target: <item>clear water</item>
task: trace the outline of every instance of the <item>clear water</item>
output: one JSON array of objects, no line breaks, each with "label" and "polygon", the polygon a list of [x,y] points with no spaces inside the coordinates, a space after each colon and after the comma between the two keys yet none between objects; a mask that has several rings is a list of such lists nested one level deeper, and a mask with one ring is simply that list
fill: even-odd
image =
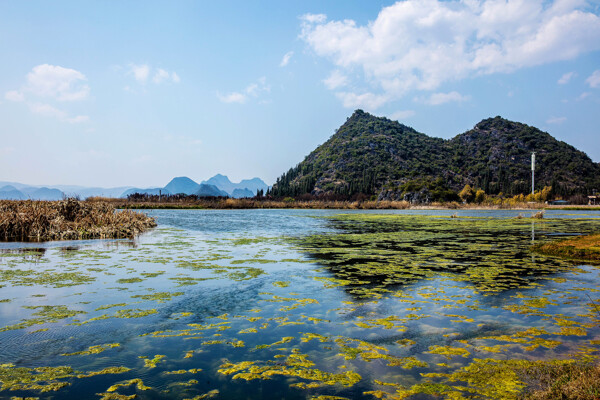
[{"label": "clear water", "polygon": [[[0,398],[28,396],[59,399],[104,398],[137,394],[140,399],[194,398],[303,399],[323,395],[371,399],[378,390],[383,397],[424,382],[447,383],[447,377],[422,377],[427,373],[449,374],[469,366],[476,359],[539,360],[597,356],[600,342],[599,322],[592,301],[600,298],[599,267],[534,255],[529,250],[531,244],[561,236],[598,231],[599,212],[548,211],[543,220],[515,219],[516,211],[458,211],[459,218],[448,219],[455,211],[188,210],[159,210],[147,212],[158,219],[158,228],[134,240],[33,243],[0,243]],[[125,367],[118,373],[89,374],[112,367]],[[413,398],[430,398],[422,392]]]}]

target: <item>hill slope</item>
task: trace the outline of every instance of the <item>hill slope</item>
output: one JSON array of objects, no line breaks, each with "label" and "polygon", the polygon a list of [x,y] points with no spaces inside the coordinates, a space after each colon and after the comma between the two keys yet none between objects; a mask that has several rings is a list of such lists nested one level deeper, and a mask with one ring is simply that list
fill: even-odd
[{"label": "hill slope", "polygon": [[171,180],[164,188],[169,192],[173,194],[177,194],[181,193],[189,195],[196,192],[200,189],[200,185],[191,179],[187,177],[176,177]]},{"label": "hill slope", "polygon": [[530,159],[532,150],[537,152],[536,188],[552,185],[559,194],[587,193],[595,188],[600,189],[600,165],[594,162],[584,153],[536,128],[497,117],[483,120],[472,129],[449,140],[430,137],[402,124],[357,110],[347,120],[330,139],[313,151],[300,163],[277,179],[272,191],[274,196],[294,196],[310,193],[314,195],[327,194],[352,195],[363,193],[371,195],[392,192],[399,194],[425,187],[436,192],[440,199],[447,198],[467,184],[483,188],[488,193],[496,194],[500,192],[507,194],[527,193],[530,189],[531,164]]}]

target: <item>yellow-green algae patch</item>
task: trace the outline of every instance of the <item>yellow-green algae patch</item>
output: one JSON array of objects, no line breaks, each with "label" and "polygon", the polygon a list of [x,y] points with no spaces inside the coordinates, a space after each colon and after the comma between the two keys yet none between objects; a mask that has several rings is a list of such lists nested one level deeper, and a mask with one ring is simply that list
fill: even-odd
[{"label": "yellow-green algae patch", "polygon": [[0,381],[2,384],[0,391],[8,390],[12,391],[19,390],[35,390],[43,392],[57,391],[70,384],[62,379],[73,378],[76,372],[72,368],[67,366],[51,367],[40,367],[34,368],[16,367],[10,364],[0,364]]},{"label": "yellow-green algae patch", "polygon": [[68,353],[60,354],[63,356],[86,355],[94,354],[98,354],[103,352],[108,349],[113,348],[120,347],[120,343],[111,343],[109,344],[97,345],[88,347],[88,349],[82,351],[70,353]]},{"label": "yellow-green algae patch", "polygon": [[118,383],[111,386],[107,389],[107,392],[113,392],[117,391],[120,387],[128,387],[132,385],[135,385],[136,389],[141,391],[153,389],[151,387],[145,386],[141,378],[137,378]]},{"label": "yellow-green algae patch", "polygon": [[134,298],[138,298],[144,300],[148,300],[157,301],[158,303],[162,303],[168,301],[170,301],[173,297],[180,296],[184,294],[184,292],[156,292],[151,294],[143,295],[134,295],[130,297]]},{"label": "yellow-green algae patch", "polygon": [[85,314],[85,311],[77,310],[70,310],[66,305],[43,305],[41,306],[25,306],[22,308],[37,310],[39,310],[33,313],[31,318],[25,319],[18,323],[0,328],[0,332],[22,329],[36,325],[40,325],[48,323],[54,323],[74,316],[80,314]]},{"label": "yellow-green algae patch", "polygon": [[150,359],[144,357],[144,367],[149,368],[155,368],[160,361],[167,357],[165,356],[167,355],[155,355],[154,358]]},{"label": "yellow-green algae patch", "polygon": [[[408,284],[423,279],[431,279],[436,276],[447,276],[456,281],[465,281],[473,284],[479,293],[494,293],[517,288],[534,288],[543,276],[573,268],[567,261],[540,257],[536,260],[528,257],[530,242],[523,239],[523,231],[531,230],[531,222],[513,219],[485,218],[443,218],[427,216],[403,215],[344,214],[331,217],[330,224],[337,230],[331,233],[311,235],[291,240],[303,251],[333,272],[336,278],[316,278],[327,282],[326,287],[343,286],[347,292],[357,297],[381,298],[390,285]],[[539,231],[553,230],[565,232],[580,232],[595,229],[593,220],[558,220],[545,219],[533,222]]]},{"label": "yellow-green algae patch", "polygon": [[295,351],[282,363],[274,363],[263,365],[258,365],[252,361],[245,361],[237,363],[232,363],[226,362],[219,367],[218,372],[224,375],[233,375],[232,379],[254,380],[257,379],[270,379],[275,376],[285,376],[298,378],[306,380],[312,383],[327,385],[334,385],[338,384],[348,387],[352,386],[362,379],[360,375],[353,371],[347,371],[340,373],[332,373],[309,367],[315,366],[313,362],[309,360],[307,355]]}]

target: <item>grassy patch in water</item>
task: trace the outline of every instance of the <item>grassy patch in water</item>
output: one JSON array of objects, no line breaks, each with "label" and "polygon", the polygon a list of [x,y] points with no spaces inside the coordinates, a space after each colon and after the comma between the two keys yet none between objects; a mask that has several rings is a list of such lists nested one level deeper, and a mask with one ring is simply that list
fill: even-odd
[{"label": "grassy patch in water", "polygon": [[586,235],[568,239],[538,245],[531,247],[534,251],[542,254],[580,260],[600,262],[600,234],[595,234],[591,235]]},{"label": "grassy patch in water", "polygon": [[71,198],[63,201],[16,201],[4,200],[0,201],[0,240],[9,241],[35,241],[122,238],[131,238],[140,233],[156,226],[155,220],[142,213],[134,212],[130,210],[116,211],[113,205],[103,202],[79,201]]}]

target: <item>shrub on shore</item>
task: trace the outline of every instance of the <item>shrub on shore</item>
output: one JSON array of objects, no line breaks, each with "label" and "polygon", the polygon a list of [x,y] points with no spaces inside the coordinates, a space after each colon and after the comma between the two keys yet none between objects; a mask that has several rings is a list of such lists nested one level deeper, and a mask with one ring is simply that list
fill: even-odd
[{"label": "shrub on shore", "polygon": [[114,206],[106,202],[95,202],[79,201],[75,199],[68,199],[60,201],[0,201],[0,240],[7,241],[33,241],[126,238],[130,238],[156,225],[154,219],[149,217],[144,214],[130,210],[116,211]]}]

